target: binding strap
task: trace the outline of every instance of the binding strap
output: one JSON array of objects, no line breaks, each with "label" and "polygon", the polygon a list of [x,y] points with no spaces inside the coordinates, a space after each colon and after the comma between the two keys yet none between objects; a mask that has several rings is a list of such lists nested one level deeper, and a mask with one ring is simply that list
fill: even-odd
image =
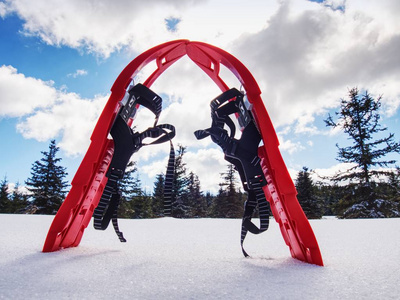
[{"label": "binding strap", "polygon": [[[161,98],[149,89],[143,85],[139,84],[129,90],[129,97],[124,106],[122,106],[110,131],[112,137],[114,142],[114,153],[106,175],[108,179],[97,207],[94,212],[94,229],[105,230],[111,219],[115,230],[121,242],[127,242],[119,228],[117,220],[117,213],[121,197],[121,193],[119,190],[119,181],[123,178],[126,167],[132,154],[136,152],[143,146],[163,143],[169,140],[172,150],[173,148],[171,140],[175,135],[175,127],[169,124],[156,125],[161,111],[162,103]],[[138,104],[142,105],[151,110],[156,115],[154,127],[149,128],[141,133],[134,132],[126,122],[136,114],[136,107]],[[143,142],[147,138],[156,138],[153,142],[147,144]]]},{"label": "binding strap", "polygon": [[[236,89],[230,89],[213,100],[210,105],[212,113],[212,124],[210,128],[196,131],[195,135],[197,139],[202,139],[208,136],[217,144],[222,148],[226,160],[234,165],[240,176],[244,190],[248,192],[248,198],[245,204],[244,213],[242,221],[241,240],[241,245],[244,256],[249,256],[243,247],[243,243],[248,231],[254,234],[258,234],[268,229],[269,223],[270,208],[262,188],[266,183],[265,178],[260,165],[260,160],[257,152],[261,137],[255,124],[253,117],[247,109],[243,101],[243,94]],[[238,115],[239,124],[242,130],[242,134],[240,139],[235,139],[235,126],[229,115],[234,113]],[[260,219],[260,225],[258,228],[251,220],[254,214],[258,208]],[[223,128],[226,124],[230,130],[230,134]]]},{"label": "binding strap", "polygon": [[170,143],[170,153],[167,168],[164,185],[164,216],[171,217],[172,215],[172,191],[174,174],[175,166],[175,151],[171,140]]}]

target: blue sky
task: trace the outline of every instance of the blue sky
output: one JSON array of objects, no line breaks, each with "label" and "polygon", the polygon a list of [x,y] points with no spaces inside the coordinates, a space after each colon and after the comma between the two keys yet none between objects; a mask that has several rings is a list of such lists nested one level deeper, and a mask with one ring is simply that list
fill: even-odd
[{"label": "blue sky", "polygon": [[[6,176],[9,182],[23,184],[28,177],[33,162],[41,158],[40,151],[46,151],[50,140],[55,138],[61,150],[62,164],[66,166],[71,180],[85,153],[93,127],[108,98],[112,84],[124,67],[140,53],[160,43],[181,38],[204,41],[219,47],[233,54],[247,66],[261,87],[263,99],[280,138],[282,155],[293,177],[304,165],[325,175],[344,167],[336,161],[336,144],[348,145],[347,137],[326,127],[323,120],[337,109],[340,98],[346,97],[348,89],[356,86],[361,90],[366,89],[375,96],[383,94],[382,123],[400,140],[399,119],[400,93],[398,85],[400,78],[400,24],[398,17],[400,6],[396,0],[374,1],[262,1],[192,1],[98,1],[93,3],[74,0],[59,2],[15,0],[0,2],[0,133],[2,138],[0,176]],[[165,100],[162,121],[174,124],[178,131],[175,141],[188,147],[186,157],[187,167],[198,174],[204,190],[217,191],[220,173],[226,170],[226,165],[218,148],[207,141],[197,142],[192,135],[194,130],[207,127],[210,123],[207,103],[220,93],[206,76],[187,59],[183,59],[164,74],[152,87]],[[140,175],[144,188],[150,192],[155,175],[165,168],[168,145],[144,148],[132,158],[138,162]],[[135,125],[145,128],[148,112],[141,111]],[[221,76],[234,86],[239,87],[230,74]],[[147,69],[143,71],[142,78],[152,70]]]}]

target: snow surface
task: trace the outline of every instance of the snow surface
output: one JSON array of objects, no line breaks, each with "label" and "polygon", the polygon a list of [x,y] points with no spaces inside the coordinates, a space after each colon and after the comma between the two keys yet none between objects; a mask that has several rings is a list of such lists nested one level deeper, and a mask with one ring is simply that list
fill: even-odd
[{"label": "snow surface", "polygon": [[90,225],[86,230],[80,246],[51,253],[41,253],[42,247],[53,217],[33,215],[4,215],[0,216],[0,299],[231,299],[400,299],[400,219],[339,220],[332,218],[310,221],[320,246],[325,265],[321,267],[301,262],[290,257],[289,251],[282,238],[276,222],[271,222],[270,230],[258,236],[249,235],[244,247],[253,258],[243,258],[240,247],[240,219],[175,219],[169,218],[142,220],[120,220],[120,227],[129,242],[120,243],[111,226],[105,232],[94,230]]}]

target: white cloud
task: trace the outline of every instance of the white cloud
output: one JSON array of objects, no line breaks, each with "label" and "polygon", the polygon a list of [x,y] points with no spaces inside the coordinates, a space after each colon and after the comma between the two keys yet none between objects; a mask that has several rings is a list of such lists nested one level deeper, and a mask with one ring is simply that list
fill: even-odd
[{"label": "white cloud", "polygon": [[4,18],[8,13],[8,10],[6,4],[2,2],[0,2],[0,17]]},{"label": "white cloud", "polygon": [[284,151],[290,154],[292,154],[299,151],[303,150],[306,148],[299,142],[293,142],[290,140],[285,139],[282,135],[278,135],[279,141],[279,147],[280,151]]},{"label": "white cloud", "polygon": [[[356,165],[352,163],[339,163],[337,164],[332,166],[328,168],[318,168],[314,169],[312,174],[311,175],[312,178],[314,182],[332,183],[329,179],[341,172],[343,172],[352,168]],[[343,184],[347,184],[344,182],[340,183]]]},{"label": "white cloud", "polygon": [[[221,173],[225,173],[227,171],[227,167],[229,163],[223,159],[224,155],[220,149],[211,148],[209,149],[201,149],[195,152],[189,152],[184,155],[184,160],[187,164],[188,171],[193,171],[199,178],[201,185],[202,191],[209,191],[212,193],[216,194],[219,188],[219,184],[222,180],[221,179]],[[241,188],[241,184],[237,186]]]},{"label": "white cloud", "polygon": [[[191,147],[207,146],[211,142],[206,140],[198,141],[193,134],[195,130],[208,128],[211,124],[210,109],[209,105],[212,99],[219,95],[221,92],[211,80],[195,65],[187,58],[183,58],[164,73],[155,83],[151,88],[152,90],[163,98],[163,109],[158,124],[168,123],[174,125],[176,129],[176,136],[173,143]],[[133,125],[137,126],[137,131],[141,131],[151,126],[154,120],[154,116],[151,112],[144,108],[140,108]],[[158,148],[148,147],[149,152],[158,150]],[[145,73],[151,73],[153,70],[147,68]],[[139,79],[148,77],[140,74]]]},{"label": "white cloud", "polygon": [[[227,170],[227,166],[229,163],[224,160],[224,155],[221,150],[214,148],[203,148],[193,151],[188,151],[184,154],[183,159],[187,169],[187,174],[192,171],[198,176],[201,184],[201,189],[216,194],[218,191],[221,180],[221,173],[225,173]],[[160,159],[154,160],[150,163],[142,164],[138,168],[140,174],[144,174],[153,179],[158,174],[165,174],[168,156],[166,155]],[[238,187],[242,188],[238,180]],[[134,160],[136,160],[137,156],[133,156]],[[175,146],[175,150],[177,150],[177,146]],[[143,148],[138,153],[144,150]]]},{"label": "white cloud", "polygon": [[126,46],[135,45],[135,50],[144,50],[141,45],[157,43],[171,38],[173,34],[169,32],[164,20],[185,7],[194,6],[199,1],[162,1],[158,0],[140,1],[129,0],[121,1],[102,0],[93,2],[89,1],[82,2],[78,0],[62,1],[41,1],[16,0],[5,2],[1,7],[2,16],[14,12],[25,21],[23,28],[23,33],[40,37],[46,44],[58,46],[63,45],[84,50],[107,57],[113,52],[121,49]]},{"label": "white cloud", "polygon": [[344,10],[346,5],[346,0],[326,0],[322,2],[324,5],[331,8],[335,10]]},{"label": "white cloud", "polygon": [[18,73],[17,69],[11,66],[6,66],[4,65],[0,67],[0,117],[18,117],[32,113],[35,109],[47,107],[55,103],[57,91],[53,86],[53,82],[47,82],[31,77],[26,77],[24,74]]},{"label": "white cloud", "polygon": [[68,77],[76,78],[80,76],[84,76],[88,74],[88,71],[83,69],[79,69],[77,70],[73,73],[71,73],[67,74],[67,78]]},{"label": "white cloud", "polygon": [[61,136],[61,140],[59,143],[60,148],[70,155],[82,154],[86,149],[90,141],[90,136],[95,124],[106,101],[106,97],[102,96],[97,96],[92,99],[83,99],[78,95],[74,93],[68,93],[62,90],[58,90],[52,86],[52,82],[45,82],[39,79],[28,77],[20,73],[11,66],[1,66],[0,72],[0,116],[5,117],[20,117],[16,129],[26,138],[32,138],[40,141],[44,141]]},{"label": "white cloud", "polygon": [[[278,3],[274,1],[255,0],[245,5],[240,1],[184,1],[158,0],[140,1],[130,0],[120,1],[102,0],[94,2],[82,2],[78,0],[62,1],[50,1],[38,0],[34,2],[27,0],[16,0],[5,2],[0,8],[3,17],[14,12],[24,21],[23,34],[37,36],[49,45],[64,46],[81,49],[107,57],[112,53],[126,47],[130,48],[136,53],[165,41],[180,38],[185,38],[213,43],[222,46],[226,46],[245,33],[256,33],[265,25],[268,18],[278,8]],[[180,21],[172,32],[164,20],[172,18]]]},{"label": "white cloud", "polygon": [[8,191],[9,193],[13,193],[15,191],[19,193],[27,195],[30,194],[29,189],[28,191],[27,186],[23,185],[20,185],[20,183],[8,183]]},{"label": "white cloud", "polygon": [[373,94],[385,94],[383,101],[389,114],[393,115],[400,105],[400,95],[397,79],[400,75],[400,63],[397,51],[400,47],[400,25],[395,8],[399,6],[396,1],[386,1],[385,4],[370,1],[364,6],[365,1],[347,1],[345,13],[339,10],[335,11],[322,5],[310,2],[306,5],[301,1],[286,1],[281,4],[278,12],[269,19],[268,26],[259,32],[242,38],[233,51],[250,69],[262,88],[263,98],[275,125],[279,126],[293,124],[298,120],[299,131],[304,131],[305,124],[313,122],[313,116],[324,112],[324,108],[336,107],[341,96],[351,87],[367,88]]},{"label": "white cloud", "polygon": [[[351,168],[355,166],[354,164],[350,163],[339,163],[327,168],[318,168],[310,170],[309,168],[310,176],[315,184],[319,182],[326,184],[332,184],[332,183],[329,178],[331,178],[340,172],[342,172]],[[300,169],[288,168],[289,173],[293,181],[295,181],[299,172],[303,169]],[[345,185],[345,182],[340,183]]]},{"label": "white cloud", "polygon": [[149,177],[152,178],[156,176],[158,174],[165,174],[166,170],[166,166],[168,161],[167,157],[163,158],[165,159],[155,160],[150,163],[138,168],[140,174],[145,174]]},{"label": "white cloud", "polygon": [[26,138],[32,138],[40,141],[44,141],[61,136],[58,146],[68,155],[72,156],[82,154],[85,152],[90,142],[90,137],[99,116],[106,102],[107,97],[101,96],[97,96],[93,99],[82,99],[79,95],[72,93],[67,93],[59,92],[57,96],[57,102],[50,108],[38,111],[19,122],[16,129]]}]

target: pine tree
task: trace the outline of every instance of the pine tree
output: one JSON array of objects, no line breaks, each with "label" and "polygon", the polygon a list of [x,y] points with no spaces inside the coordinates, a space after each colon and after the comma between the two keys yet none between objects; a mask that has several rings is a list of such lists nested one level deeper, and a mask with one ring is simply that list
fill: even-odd
[{"label": "pine tree", "polygon": [[128,163],[126,171],[122,180],[120,190],[122,194],[121,201],[119,208],[118,215],[124,218],[149,218],[153,217],[152,206],[152,202],[151,197],[145,195],[141,187],[141,182],[138,175],[137,171],[136,162],[130,162]]},{"label": "pine tree", "polygon": [[[383,138],[375,139],[376,135],[388,129],[380,127],[379,121],[380,117],[379,112],[381,105],[381,96],[376,100],[366,91],[364,95],[359,95],[358,88],[354,88],[349,91],[349,99],[341,99],[340,111],[335,113],[338,117],[338,121],[333,121],[331,114],[325,121],[327,126],[342,129],[353,143],[353,146],[343,147],[337,145],[338,151],[337,161],[354,164],[354,166],[338,173],[332,178],[336,182],[350,180],[350,184],[348,188],[351,192],[338,202],[340,209],[339,216],[346,218],[389,217],[398,215],[391,200],[387,200],[377,193],[375,180],[379,176],[389,176],[392,172],[385,168],[396,163],[396,160],[385,160],[384,158],[387,154],[394,153],[400,153],[400,143],[394,142],[394,136],[391,132],[387,137]],[[358,183],[354,186],[354,180]],[[382,169],[375,169],[380,166]]]},{"label": "pine tree", "polygon": [[394,135],[391,133],[385,138],[374,140],[374,135],[387,130],[387,128],[381,128],[379,122],[380,116],[378,112],[381,105],[381,96],[375,101],[367,91],[361,97],[357,88],[354,88],[349,91],[349,99],[341,99],[340,111],[335,113],[339,117],[338,121],[334,121],[330,114],[325,121],[326,125],[335,128],[341,128],[345,133],[349,135],[349,139],[353,141],[353,146],[341,147],[337,145],[338,151],[337,161],[348,163],[353,163],[355,166],[346,171],[338,173],[333,179],[336,181],[350,180],[354,179],[358,180],[361,185],[369,185],[373,176],[387,175],[391,172],[373,169],[373,167],[387,167],[395,163],[395,160],[383,160],[382,158],[388,154],[394,152],[400,153],[400,144],[394,141]]},{"label": "pine tree", "polygon": [[134,209],[135,207],[136,211],[140,211],[140,213],[136,214],[135,218],[152,218],[154,217],[152,209],[152,197],[143,193],[138,197],[136,198]]},{"label": "pine tree", "polygon": [[136,199],[141,196],[142,193],[140,181],[137,172],[136,162],[130,161],[127,166],[125,173],[120,185],[121,196],[120,205],[118,211],[118,216],[122,218],[134,218],[136,214],[140,214],[142,212],[135,211],[134,206],[134,202],[138,200]]},{"label": "pine tree", "polygon": [[[396,167],[396,171],[392,173],[389,177],[388,185],[388,189],[389,191],[387,192],[388,196],[392,199],[394,203],[397,208],[397,211],[400,212],[400,167]],[[385,194],[387,193],[382,193]]]},{"label": "pine tree", "polygon": [[336,185],[338,184],[330,185],[319,182],[317,186],[316,191],[317,198],[321,199],[322,203],[322,215],[331,216],[337,215],[336,214],[336,207],[340,199],[343,198],[345,192],[343,187]]},{"label": "pine tree", "polygon": [[19,183],[17,182],[11,195],[11,211],[9,212],[16,213],[20,213],[25,211],[29,208],[29,204],[28,197],[27,195],[20,192],[19,189]]},{"label": "pine tree", "polygon": [[317,196],[315,190],[316,188],[310,176],[309,168],[303,167],[303,170],[298,172],[295,185],[298,193],[297,198],[306,216],[310,219],[318,219],[322,217],[321,200]]},{"label": "pine tree", "polygon": [[[176,150],[174,173],[172,183],[171,204],[172,212],[172,216],[177,218],[203,217],[207,216],[207,203],[202,193],[198,176],[191,171],[188,176],[186,166],[183,160],[183,157],[186,152],[186,147],[179,145],[177,152]],[[164,192],[165,176],[162,174],[158,174],[154,183],[152,199],[152,203],[153,215],[156,217],[164,216]]]},{"label": "pine tree", "polygon": [[224,181],[220,184],[220,188],[212,209],[212,216],[220,218],[239,218],[243,216],[243,212],[244,198],[242,193],[238,192],[234,166],[229,163],[227,172],[221,174],[222,178]]},{"label": "pine tree", "polygon": [[10,207],[10,199],[8,183],[7,177],[3,177],[5,178],[0,182],[0,213],[9,213]]},{"label": "pine tree", "polygon": [[389,176],[388,185],[390,190],[389,195],[398,202],[400,202],[400,167],[396,167],[396,171],[392,172]]},{"label": "pine tree", "polygon": [[207,209],[207,216],[210,216],[211,214],[211,208],[215,198],[215,196],[214,196],[208,191],[207,191],[205,196],[204,197]]},{"label": "pine tree", "polygon": [[164,185],[165,181],[164,176],[163,174],[159,174],[156,176],[156,180],[154,184],[152,200],[152,206],[153,216],[156,217],[160,217],[164,216]]},{"label": "pine tree", "polygon": [[186,190],[188,183],[188,179],[186,173],[186,165],[183,161],[183,156],[186,152],[186,148],[179,144],[178,148],[175,163],[174,176],[173,180],[172,193],[172,216],[178,218],[182,218],[187,217],[189,213],[188,200],[188,196]]},{"label": "pine tree", "polygon": [[67,182],[63,180],[67,176],[66,168],[58,165],[62,158],[57,158],[56,155],[59,149],[56,145],[55,140],[51,140],[49,147],[49,151],[42,151],[43,157],[40,161],[35,161],[31,169],[31,177],[24,183],[28,186],[28,190],[31,192],[31,196],[34,205],[38,207],[38,213],[43,214],[55,214],[60,206],[66,194],[65,188],[68,186]]},{"label": "pine tree", "polygon": [[189,218],[190,217],[205,217],[207,214],[207,204],[205,199],[203,196],[200,185],[200,181],[197,175],[192,172],[190,172],[188,178],[187,195],[188,193],[188,205],[191,209]]}]

